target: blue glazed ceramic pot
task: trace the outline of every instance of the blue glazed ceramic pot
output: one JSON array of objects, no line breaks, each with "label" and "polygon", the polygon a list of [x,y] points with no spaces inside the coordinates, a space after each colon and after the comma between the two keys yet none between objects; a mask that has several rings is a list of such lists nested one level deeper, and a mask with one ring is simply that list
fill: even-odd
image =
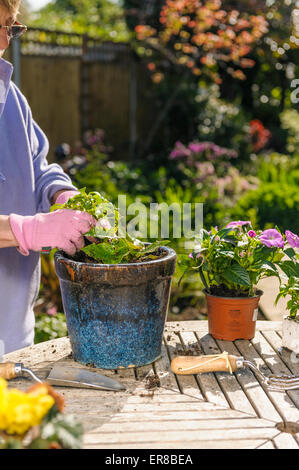
[{"label": "blue glazed ceramic pot", "polygon": [[175,270],[176,262],[176,252],[169,247],[160,247],[165,255],[159,259],[138,263],[111,265],[84,263],[72,260],[59,250],[55,255],[55,267],[60,283],[63,304],[74,360],[86,365],[107,369],[113,369],[143,366],[153,362],[161,356],[162,339],[169,301],[172,276]]}]

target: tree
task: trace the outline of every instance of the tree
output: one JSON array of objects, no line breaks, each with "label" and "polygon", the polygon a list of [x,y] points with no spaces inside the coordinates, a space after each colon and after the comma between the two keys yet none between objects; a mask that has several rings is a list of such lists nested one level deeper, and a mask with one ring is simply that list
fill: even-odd
[{"label": "tree", "polygon": [[[163,78],[163,68],[168,67],[177,68],[186,68],[196,76],[204,74],[217,83],[221,83],[220,70],[224,69],[235,78],[245,79],[245,75],[242,69],[254,66],[254,61],[247,57],[253,46],[267,31],[267,23],[264,16],[245,13],[241,13],[236,9],[230,9],[220,0],[210,0],[204,3],[197,0],[167,0],[162,4],[159,16],[159,25],[153,27],[153,22],[150,18],[150,23],[139,24],[135,26],[137,40],[143,42],[146,48],[152,50],[156,59],[149,64],[149,69],[153,72],[156,79]],[[160,74],[156,75],[159,68]]]},{"label": "tree", "polygon": [[128,41],[130,35],[125,22],[123,11],[119,4],[109,0],[54,0],[36,13],[32,15],[30,26],[40,27],[57,30],[65,32],[73,32],[81,34],[87,34],[93,37],[99,37],[104,40],[123,41]]}]

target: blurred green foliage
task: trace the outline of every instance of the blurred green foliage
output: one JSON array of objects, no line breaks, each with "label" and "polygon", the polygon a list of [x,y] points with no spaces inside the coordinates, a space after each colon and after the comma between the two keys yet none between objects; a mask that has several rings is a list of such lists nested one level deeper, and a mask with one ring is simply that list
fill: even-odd
[{"label": "blurred green foliage", "polygon": [[67,336],[67,329],[65,317],[64,313],[57,313],[53,315],[44,314],[36,316],[35,333],[35,344],[46,341],[62,337]]},{"label": "blurred green foliage", "polygon": [[286,143],[287,141],[286,150],[291,154],[296,154],[299,158],[299,114],[297,110],[293,109],[288,109],[281,114],[282,129],[283,129],[287,132],[287,136]]},{"label": "blurred green foliage", "polygon": [[299,233],[299,221],[298,217],[299,197],[298,185],[291,185],[287,183],[276,183],[262,183],[258,189],[254,191],[249,191],[245,196],[240,199],[230,214],[234,220],[251,220],[254,226],[258,228],[273,228],[276,224],[282,231],[289,230],[295,233]]},{"label": "blurred green foliage", "polygon": [[125,22],[124,13],[119,4],[110,0],[54,0],[36,12],[31,14],[29,21],[30,26],[81,34],[87,34],[90,36],[100,38],[111,41],[122,41],[126,42],[130,39],[130,34]]}]

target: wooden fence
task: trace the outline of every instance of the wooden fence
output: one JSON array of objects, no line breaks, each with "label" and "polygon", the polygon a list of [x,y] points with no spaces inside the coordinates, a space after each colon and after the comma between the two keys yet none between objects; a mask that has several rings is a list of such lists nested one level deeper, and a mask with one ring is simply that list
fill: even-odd
[{"label": "wooden fence", "polygon": [[154,115],[154,109],[151,98],[151,80],[128,44],[108,42],[104,43],[83,35],[63,33],[32,28],[20,39],[13,42],[5,57],[14,64],[14,79],[29,102],[35,119],[48,137],[50,144],[49,161],[54,161],[54,151],[57,145],[66,142],[72,145],[81,138],[84,130],[99,128],[105,130],[107,143],[115,149],[111,158],[123,160],[134,160],[139,146],[145,139]]}]

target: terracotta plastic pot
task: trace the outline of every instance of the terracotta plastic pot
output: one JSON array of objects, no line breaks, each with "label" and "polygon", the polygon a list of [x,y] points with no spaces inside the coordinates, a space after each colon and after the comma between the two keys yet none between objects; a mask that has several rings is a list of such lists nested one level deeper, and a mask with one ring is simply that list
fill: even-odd
[{"label": "terracotta plastic pot", "polygon": [[263,292],[258,290],[257,295],[250,297],[223,297],[211,295],[205,291],[207,301],[208,313],[208,320],[209,332],[215,339],[231,341],[238,339],[243,339],[248,340],[253,338],[255,334],[256,323],[258,311],[258,303]]}]

